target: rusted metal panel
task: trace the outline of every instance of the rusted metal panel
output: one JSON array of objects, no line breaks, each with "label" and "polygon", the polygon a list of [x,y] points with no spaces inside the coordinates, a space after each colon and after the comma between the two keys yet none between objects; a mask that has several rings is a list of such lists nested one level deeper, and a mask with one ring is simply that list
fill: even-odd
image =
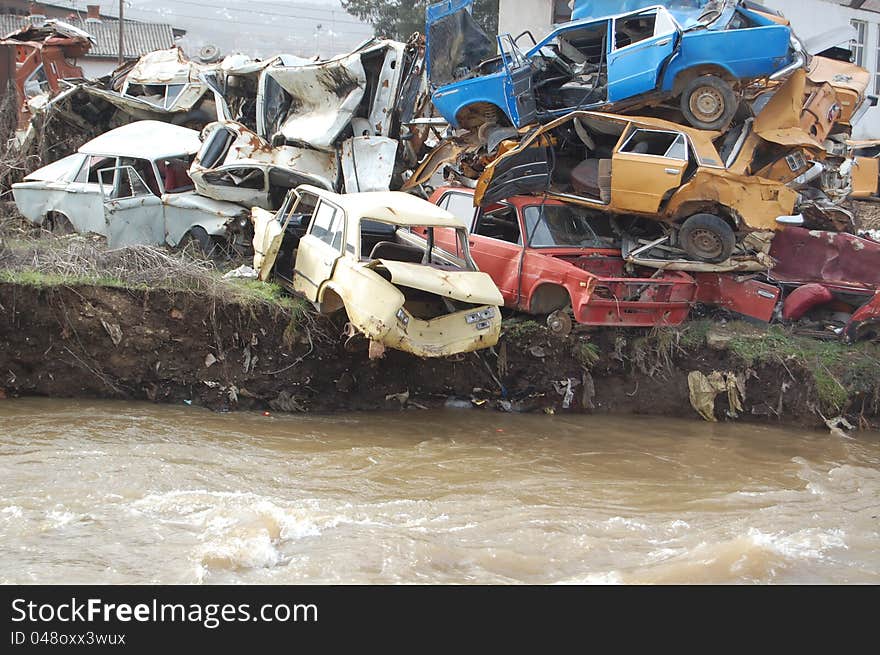
[{"label": "rusted metal panel", "polygon": [[814,282],[822,283],[833,287],[856,288],[880,288],[880,243],[849,234],[790,227],[775,234],[770,254],[778,262],[771,273],[771,277],[781,282],[804,284]]},{"label": "rusted metal panel", "polygon": [[773,312],[780,295],[779,287],[761,282],[748,276],[741,277],[730,274],[698,273],[694,275],[697,282],[697,294],[694,301],[723,308],[733,312],[767,322],[771,320]]},{"label": "rusted metal panel", "polygon": [[11,92],[10,87],[14,85],[15,77],[15,51],[14,46],[7,44],[0,44],[0,90],[2,90],[2,97],[6,97],[7,92]]}]

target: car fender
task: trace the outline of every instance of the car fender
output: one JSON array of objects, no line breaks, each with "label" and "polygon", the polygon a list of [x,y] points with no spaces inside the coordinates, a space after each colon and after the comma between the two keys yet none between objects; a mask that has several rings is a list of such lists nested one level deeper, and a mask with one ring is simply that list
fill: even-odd
[{"label": "car fender", "polygon": [[505,76],[503,72],[475,78],[458,82],[438,88],[432,96],[432,102],[439,113],[454,127],[458,128],[457,116],[463,108],[475,104],[482,103],[494,105],[515,125],[514,118],[509,114],[510,99],[506,94]]}]

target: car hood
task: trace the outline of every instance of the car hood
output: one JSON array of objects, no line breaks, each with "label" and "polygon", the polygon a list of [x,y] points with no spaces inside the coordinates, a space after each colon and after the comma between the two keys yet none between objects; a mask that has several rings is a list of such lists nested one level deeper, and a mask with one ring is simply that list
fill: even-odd
[{"label": "car hood", "polygon": [[440,296],[480,305],[504,305],[504,300],[496,285],[488,274],[477,271],[447,271],[436,269],[426,265],[382,259],[369,263],[370,268],[383,267],[391,276],[391,282],[395,285],[404,286],[434,293]]}]

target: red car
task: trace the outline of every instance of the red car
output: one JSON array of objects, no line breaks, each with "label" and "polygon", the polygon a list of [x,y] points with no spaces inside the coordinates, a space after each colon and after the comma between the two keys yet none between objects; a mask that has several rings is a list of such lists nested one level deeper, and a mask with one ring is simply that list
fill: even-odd
[{"label": "red car", "polygon": [[781,316],[785,320],[795,321],[805,318],[842,326],[841,336],[850,341],[880,340],[880,243],[851,234],[808,230],[801,228],[789,227],[775,235],[770,254],[778,262],[769,275],[770,279],[782,286],[786,293]]},{"label": "red car", "polygon": [[[462,220],[469,229],[469,249],[480,270],[489,273],[502,293],[507,307],[531,314],[550,314],[548,324],[556,331],[566,332],[572,323],[566,308],[571,307],[575,320],[584,325],[638,327],[669,326],[682,324],[695,302],[725,306],[735,311],[769,321],[778,296],[777,288],[752,280],[738,282],[733,277],[658,270],[631,266],[624,261],[608,219],[589,221],[580,208],[536,196],[517,196],[483,209],[473,207],[473,189],[449,186],[438,188],[429,199]],[[448,235],[436,234],[437,246],[456,253],[456,243]]]}]

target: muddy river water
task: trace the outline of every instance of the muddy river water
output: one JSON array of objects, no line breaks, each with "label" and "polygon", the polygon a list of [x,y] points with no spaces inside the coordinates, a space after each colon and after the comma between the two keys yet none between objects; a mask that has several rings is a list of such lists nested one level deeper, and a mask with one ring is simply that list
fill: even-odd
[{"label": "muddy river water", "polygon": [[865,433],[846,440],[824,432],[636,417],[538,416],[462,410],[343,415],[330,417],[213,413],[197,408],[108,402],[29,399],[0,401],[0,583],[880,583],[880,434]]}]

